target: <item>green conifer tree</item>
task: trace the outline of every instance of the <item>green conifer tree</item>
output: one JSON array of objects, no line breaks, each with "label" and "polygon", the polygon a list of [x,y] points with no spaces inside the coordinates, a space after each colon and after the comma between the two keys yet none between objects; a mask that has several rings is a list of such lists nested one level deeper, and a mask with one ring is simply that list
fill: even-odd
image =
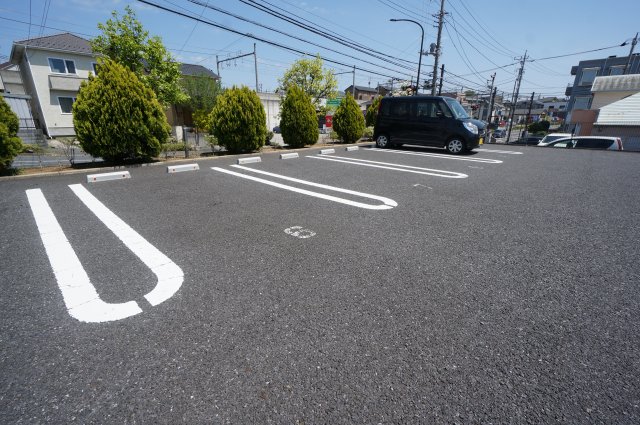
[{"label": "green conifer tree", "polygon": [[365,127],[365,120],[360,108],[350,93],[347,93],[346,97],[342,99],[341,103],[333,117],[333,127],[336,133],[337,133],[344,143],[354,143],[362,137]]},{"label": "green conifer tree", "polygon": [[16,136],[19,129],[19,121],[17,116],[10,108],[2,96],[0,96],[0,169],[5,169],[10,167],[13,160],[22,150],[22,141]]},{"label": "green conifer tree", "polygon": [[288,87],[285,98],[281,107],[281,114],[280,127],[284,143],[293,148],[298,148],[317,143],[319,134],[318,123],[316,112],[309,95],[304,92],[298,85],[293,84]]},{"label": "green conifer tree", "polygon": [[365,123],[367,127],[374,127],[377,119],[378,110],[381,102],[382,96],[376,96],[371,104],[367,110],[365,118]]},{"label": "green conifer tree", "polygon": [[89,76],[89,81],[82,83],[77,99],[73,106],[73,119],[77,137],[84,151],[92,155],[101,157],[108,161],[120,161],[130,158],[147,158],[159,155],[161,145],[169,137],[170,129],[165,114],[153,91],[140,81],[132,71],[109,59],[101,60],[98,76]]},{"label": "green conifer tree", "polygon": [[227,90],[217,98],[216,104],[209,116],[209,130],[216,138],[221,146],[225,147],[230,152],[234,153],[249,152],[257,150],[265,144],[267,132],[265,111],[257,94],[245,86],[235,87]]}]

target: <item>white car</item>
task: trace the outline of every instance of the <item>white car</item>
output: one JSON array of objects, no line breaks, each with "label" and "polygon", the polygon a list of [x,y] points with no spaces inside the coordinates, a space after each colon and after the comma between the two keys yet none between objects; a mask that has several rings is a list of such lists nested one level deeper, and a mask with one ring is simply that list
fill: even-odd
[{"label": "white car", "polygon": [[539,146],[547,146],[552,142],[558,139],[563,138],[572,137],[572,133],[549,133],[536,145]]},{"label": "white car", "polygon": [[607,150],[622,151],[623,149],[622,139],[618,137],[596,136],[580,136],[576,137],[572,137],[556,139],[546,146],[548,147],[559,148],[582,149],[596,149]]}]

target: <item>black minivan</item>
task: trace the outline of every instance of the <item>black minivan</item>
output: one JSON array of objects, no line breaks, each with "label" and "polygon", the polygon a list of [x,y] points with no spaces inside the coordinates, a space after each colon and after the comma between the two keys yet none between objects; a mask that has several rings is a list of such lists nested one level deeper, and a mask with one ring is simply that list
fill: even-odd
[{"label": "black minivan", "polygon": [[486,123],[481,121],[470,118],[460,103],[453,98],[438,96],[403,96],[399,97],[383,97],[381,101],[374,130],[374,139],[378,148],[387,148],[406,144],[444,147],[449,153],[458,154],[472,150],[480,144],[486,132]]}]

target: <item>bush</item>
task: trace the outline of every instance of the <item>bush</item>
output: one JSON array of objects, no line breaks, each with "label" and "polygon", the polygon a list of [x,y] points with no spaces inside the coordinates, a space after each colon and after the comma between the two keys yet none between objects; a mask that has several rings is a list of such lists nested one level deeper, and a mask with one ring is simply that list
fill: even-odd
[{"label": "bush", "polygon": [[161,145],[161,150],[163,153],[170,152],[178,151],[193,150],[191,146],[191,145],[184,143],[179,143],[175,142],[177,143],[165,143]]},{"label": "bush", "polygon": [[280,127],[284,143],[288,145],[292,148],[298,148],[317,143],[319,135],[318,124],[315,108],[312,103],[310,96],[305,93],[299,86],[293,84],[288,87],[281,109]]},{"label": "bush", "polygon": [[367,110],[365,118],[365,123],[367,127],[374,127],[377,120],[377,116],[380,104],[382,97],[378,95],[373,101],[369,108]]},{"label": "bush", "polygon": [[266,114],[257,94],[244,86],[240,88],[234,86],[218,97],[216,104],[209,116],[209,130],[217,139],[220,145],[225,147],[228,151],[234,153],[249,152],[257,150],[264,145],[267,133],[266,122]]},{"label": "bush", "polygon": [[365,126],[365,121],[359,106],[349,92],[342,101],[333,117],[333,127],[344,143],[354,143],[362,137]]},{"label": "bush", "polygon": [[364,129],[363,136],[364,138],[371,139],[373,136],[374,131],[373,127],[367,127]]},{"label": "bush", "polygon": [[0,96],[0,169],[5,169],[10,167],[15,157],[23,150],[23,146],[21,140],[16,136],[19,128],[19,121],[17,116],[10,108],[2,96]]},{"label": "bush", "polygon": [[550,122],[548,121],[542,120],[544,121],[535,122],[528,125],[527,129],[529,133],[541,133],[548,132],[550,126]]},{"label": "bush", "polygon": [[121,161],[129,158],[152,157],[159,154],[162,145],[168,138],[170,130],[164,111],[153,91],[141,82],[130,70],[115,62],[108,59],[100,62],[100,73],[96,76],[90,76],[88,83],[83,81],[76,101],[73,105],[73,120],[77,136],[83,150],[91,155],[101,157],[108,161]]},{"label": "bush", "polygon": [[265,145],[266,145],[270,144],[270,142],[273,138],[274,137],[274,133],[272,131],[268,131],[266,136]]}]

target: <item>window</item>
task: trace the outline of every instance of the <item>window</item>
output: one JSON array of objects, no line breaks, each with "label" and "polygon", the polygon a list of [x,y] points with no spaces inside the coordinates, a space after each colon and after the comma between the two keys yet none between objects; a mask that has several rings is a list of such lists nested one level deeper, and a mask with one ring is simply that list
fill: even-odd
[{"label": "window", "polygon": [[421,101],[416,104],[417,112],[417,118],[437,118],[438,105],[433,101]]},{"label": "window", "polygon": [[598,71],[599,68],[585,68],[582,72],[581,80],[580,81],[580,85],[591,85],[597,75]]},{"label": "window", "polygon": [[623,72],[625,67],[623,66],[612,66],[609,71],[609,75],[623,75]]},{"label": "window", "polygon": [[611,140],[605,139],[591,138],[586,139],[578,139],[575,148],[594,149],[607,149],[611,146],[612,142]]},{"label": "window", "polygon": [[402,102],[393,102],[391,109],[391,115],[395,117],[408,117],[410,112],[410,106],[408,102],[404,101]]},{"label": "window", "polygon": [[61,112],[64,114],[71,114],[72,112],[72,106],[75,100],[75,98],[71,97],[58,97],[59,105],[60,103]]},{"label": "window", "polygon": [[574,110],[579,109],[589,109],[589,106],[591,97],[589,96],[578,96],[580,97],[576,97],[573,108]]},{"label": "window", "polygon": [[76,74],[76,70],[74,61],[70,60],[66,60],[55,58],[50,58],[48,59],[51,72],[55,73],[70,74]]}]

